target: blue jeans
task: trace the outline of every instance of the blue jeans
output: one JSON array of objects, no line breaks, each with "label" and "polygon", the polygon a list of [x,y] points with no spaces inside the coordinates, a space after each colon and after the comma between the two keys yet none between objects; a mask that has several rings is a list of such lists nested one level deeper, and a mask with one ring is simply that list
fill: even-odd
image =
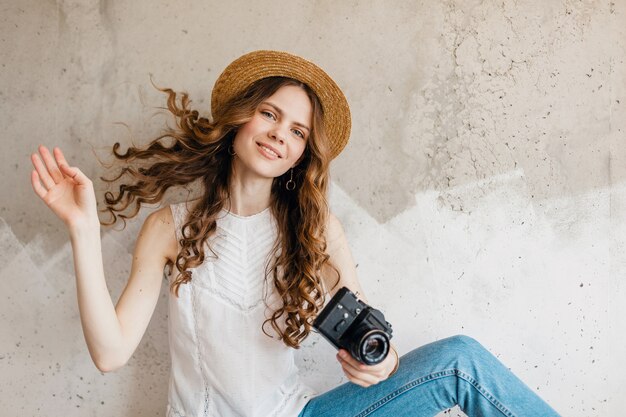
[{"label": "blue jeans", "polygon": [[457,405],[470,417],[551,417],[559,415],[512,373],[477,341],[466,336],[454,336],[416,349],[401,357],[399,369],[392,377],[375,385],[365,388],[349,382],[310,400],[298,417],[381,417],[385,416],[402,417],[432,417],[442,411]]}]

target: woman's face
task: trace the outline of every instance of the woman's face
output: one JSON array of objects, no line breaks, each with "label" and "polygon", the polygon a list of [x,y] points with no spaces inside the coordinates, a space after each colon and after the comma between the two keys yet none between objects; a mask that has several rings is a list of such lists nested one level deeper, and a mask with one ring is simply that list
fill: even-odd
[{"label": "woman's face", "polygon": [[304,90],[297,86],[288,85],[280,88],[271,96],[260,103],[250,121],[239,128],[233,144],[236,155],[233,160],[234,168],[239,175],[246,173],[265,178],[272,179],[284,174],[288,170],[296,165],[303,153],[310,135],[312,123],[312,106],[309,98]]}]

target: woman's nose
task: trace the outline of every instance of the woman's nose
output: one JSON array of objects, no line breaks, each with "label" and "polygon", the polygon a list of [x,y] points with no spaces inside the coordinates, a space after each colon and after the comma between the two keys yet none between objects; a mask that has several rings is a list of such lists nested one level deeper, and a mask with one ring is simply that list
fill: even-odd
[{"label": "woman's nose", "polygon": [[270,132],[270,134],[271,138],[283,143],[285,139],[285,134],[283,128],[279,126],[275,126]]}]

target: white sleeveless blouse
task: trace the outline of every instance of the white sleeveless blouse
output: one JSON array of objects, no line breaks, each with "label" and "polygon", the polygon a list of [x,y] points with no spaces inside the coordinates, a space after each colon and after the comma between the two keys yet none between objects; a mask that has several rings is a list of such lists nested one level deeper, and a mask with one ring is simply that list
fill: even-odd
[{"label": "white sleeveless blouse", "polygon": [[[265,328],[274,338],[266,336],[261,328],[264,321],[280,302],[270,279],[265,280],[265,269],[277,235],[276,223],[268,208],[262,212],[248,217],[241,217],[223,210],[218,216],[216,233],[209,240],[213,254],[205,245],[205,262],[192,270],[192,281],[179,287],[179,298],[169,292],[169,315],[168,320],[171,367],[167,413],[168,417],[197,417],[204,416],[227,417],[296,417],[311,397],[315,395],[314,391],[300,383],[294,359],[294,351],[277,338],[270,324]],[[182,237],[181,229],[188,215],[186,203],[171,205],[178,240]],[[178,272],[175,266],[170,274],[170,284]],[[266,291],[272,293],[267,299],[264,295]]]}]

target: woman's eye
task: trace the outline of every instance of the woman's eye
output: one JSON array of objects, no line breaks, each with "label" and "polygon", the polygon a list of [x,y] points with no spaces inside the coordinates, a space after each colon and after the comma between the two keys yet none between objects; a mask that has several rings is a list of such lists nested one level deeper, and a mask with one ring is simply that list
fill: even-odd
[{"label": "woman's eye", "polygon": [[261,114],[273,120],[275,119],[274,115],[271,112],[267,111],[261,111]]},{"label": "woman's eye", "polygon": [[295,132],[293,133],[295,134],[301,138],[304,138],[304,133],[302,131],[295,129],[291,131]]}]

